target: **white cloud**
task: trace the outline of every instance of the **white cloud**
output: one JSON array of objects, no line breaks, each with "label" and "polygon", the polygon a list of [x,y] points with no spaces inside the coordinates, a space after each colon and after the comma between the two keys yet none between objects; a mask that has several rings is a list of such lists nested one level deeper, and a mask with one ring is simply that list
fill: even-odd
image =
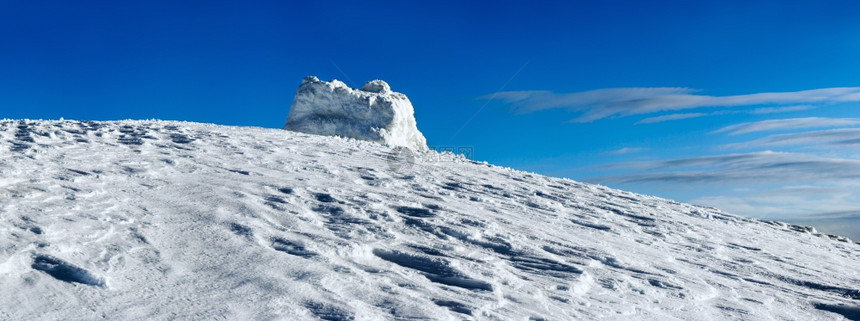
[{"label": "white cloud", "polygon": [[631,169],[634,173],[601,177],[588,180],[599,183],[637,184],[644,183],[675,184],[737,184],[756,185],[835,181],[855,181],[860,179],[860,161],[851,159],[829,158],[805,154],[764,151],[752,153],[720,155],[657,161],[620,163],[601,166],[605,169]]},{"label": "white cloud", "polygon": [[611,152],[604,153],[604,155],[623,155],[637,153],[638,153],[647,149],[644,148],[626,147],[625,148],[621,148],[617,150],[609,151]]},{"label": "white cloud", "polygon": [[799,106],[777,107],[770,107],[758,108],[750,110],[723,110],[706,113],[683,113],[658,116],[646,118],[636,122],[635,124],[645,124],[662,122],[694,118],[710,116],[733,114],[764,114],[788,112],[799,111],[815,108],[814,106],[804,105]]},{"label": "white cloud", "polygon": [[730,135],[735,135],[755,132],[785,130],[792,130],[810,128],[835,127],[846,126],[853,126],[860,125],[860,118],[830,118],[809,117],[803,118],[778,119],[744,123],[728,126],[717,130],[712,133],[722,133],[726,132]]},{"label": "white cloud", "polygon": [[767,107],[757,108],[749,111],[750,114],[767,114],[789,112],[800,111],[807,110],[815,108],[815,106],[809,105],[797,105],[799,106],[775,107]]},{"label": "white cloud", "polygon": [[805,132],[773,135],[747,142],[724,145],[723,148],[738,149],[784,146],[796,146],[803,145],[813,147],[835,146],[842,148],[860,148],[860,128],[850,128],[846,129],[837,129]]},{"label": "white cloud", "polygon": [[713,113],[684,113],[680,114],[673,114],[658,116],[647,118],[641,120],[636,122],[635,124],[645,124],[662,122],[669,121],[686,119],[695,118],[714,115]]},{"label": "white cloud", "polygon": [[[613,88],[561,94],[545,91],[527,91],[501,92],[493,95],[512,105],[514,112],[527,113],[546,109],[563,108],[581,114],[571,122],[588,122],[614,116],[626,116],[667,111],[675,111],[707,107],[738,107],[771,104],[777,105],[852,102],[860,101],[860,87],[850,87],[828,88],[789,92],[762,93],[726,96],[695,95],[696,90],[685,88],[659,87],[661,88]],[[762,114],[769,110],[759,109]]]}]

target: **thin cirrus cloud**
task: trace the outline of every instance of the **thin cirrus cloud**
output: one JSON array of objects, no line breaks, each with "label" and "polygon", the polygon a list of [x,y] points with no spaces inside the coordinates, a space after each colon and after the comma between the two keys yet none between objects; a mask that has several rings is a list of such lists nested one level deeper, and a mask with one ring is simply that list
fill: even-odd
[{"label": "thin cirrus cloud", "polygon": [[623,148],[622,148],[604,153],[604,155],[624,155],[638,153],[646,150],[645,148],[631,147],[625,147]]},{"label": "thin cirrus cloud", "polygon": [[[853,102],[860,101],[860,87],[847,87],[827,88],[788,92],[757,93],[753,94],[724,96],[695,95],[696,90],[687,88],[659,87],[657,88],[610,88],[571,93],[555,93],[548,91],[512,91],[495,93],[492,97],[498,97],[511,106],[516,113],[527,113],[550,109],[563,108],[581,114],[571,122],[589,122],[610,117],[619,117],[668,111],[676,111],[707,107],[737,107],[770,104],[778,105]],[[486,100],[491,96],[485,96]]]},{"label": "thin cirrus cloud", "polygon": [[636,169],[635,173],[600,177],[589,180],[598,183],[636,184],[640,183],[697,184],[727,183],[764,184],[814,181],[818,182],[831,181],[848,181],[853,182],[860,178],[860,161],[851,159],[829,158],[806,154],[765,151],[751,153],[720,155],[656,161],[620,163],[602,166],[602,168],[611,169],[615,168]]},{"label": "thin cirrus cloud", "polygon": [[860,118],[833,118],[807,117],[803,118],[778,119],[744,123],[728,126],[715,131],[712,133],[726,133],[729,135],[736,135],[749,133],[766,131],[789,130],[812,128],[837,127],[844,126],[855,126],[860,125]]},{"label": "thin cirrus cloud", "polygon": [[724,145],[724,148],[734,149],[755,148],[782,146],[796,146],[803,145],[815,147],[833,146],[843,148],[860,148],[860,128],[846,128],[844,129],[838,129],[814,131],[773,135],[747,142]]},{"label": "thin cirrus cloud", "polygon": [[635,124],[643,124],[656,123],[670,121],[686,119],[696,118],[708,116],[715,115],[715,113],[683,113],[679,114],[672,114],[652,117],[646,118],[636,122]]},{"label": "thin cirrus cloud", "polygon": [[750,110],[724,110],[706,113],[683,113],[664,115],[646,118],[636,122],[635,124],[647,124],[686,119],[731,114],[767,114],[800,111],[815,108],[815,106],[807,105],[797,105],[799,106],[776,107],[771,107],[757,108]]}]

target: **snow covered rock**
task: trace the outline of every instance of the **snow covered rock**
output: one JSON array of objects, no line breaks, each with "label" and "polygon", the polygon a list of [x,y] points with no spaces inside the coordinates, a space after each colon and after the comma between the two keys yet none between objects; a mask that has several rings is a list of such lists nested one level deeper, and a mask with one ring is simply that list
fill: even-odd
[{"label": "snow covered rock", "polygon": [[380,79],[367,82],[360,90],[350,88],[341,81],[333,80],[329,82],[321,81],[315,76],[305,77],[298,89],[290,110],[284,129],[311,134],[346,137],[383,143],[394,146],[402,146],[414,149],[427,149],[426,140],[417,128],[412,104],[404,94],[393,92],[388,84]]}]

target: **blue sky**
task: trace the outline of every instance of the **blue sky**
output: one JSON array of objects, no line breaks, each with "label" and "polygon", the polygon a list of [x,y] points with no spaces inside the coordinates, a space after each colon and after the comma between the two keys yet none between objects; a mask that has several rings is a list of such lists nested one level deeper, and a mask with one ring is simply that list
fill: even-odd
[{"label": "blue sky", "polygon": [[429,5],[408,2],[168,1],[3,1],[0,9],[0,118],[166,119],[281,128],[296,88],[305,75],[341,80],[354,87],[377,77],[412,99],[419,127],[433,146],[474,146],[475,157],[492,163],[706,205],[749,216],[811,222],[835,232],[860,236],[860,58],[860,1],[719,1],[435,2]]}]

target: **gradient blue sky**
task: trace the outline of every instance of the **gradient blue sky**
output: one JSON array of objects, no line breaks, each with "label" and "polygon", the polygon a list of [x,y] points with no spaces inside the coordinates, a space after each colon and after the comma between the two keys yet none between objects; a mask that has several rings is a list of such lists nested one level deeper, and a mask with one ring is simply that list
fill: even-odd
[{"label": "gradient blue sky", "polygon": [[812,222],[842,234],[860,235],[860,1],[708,1],[464,2],[446,1],[421,4],[408,2],[228,1],[32,1],[0,0],[0,117],[43,119],[166,119],[281,128],[296,88],[305,75],[341,80],[355,87],[370,79],[384,79],[413,100],[419,127],[433,146],[474,146],[475,157],[492,163],[716,207],[748,216]]}]

